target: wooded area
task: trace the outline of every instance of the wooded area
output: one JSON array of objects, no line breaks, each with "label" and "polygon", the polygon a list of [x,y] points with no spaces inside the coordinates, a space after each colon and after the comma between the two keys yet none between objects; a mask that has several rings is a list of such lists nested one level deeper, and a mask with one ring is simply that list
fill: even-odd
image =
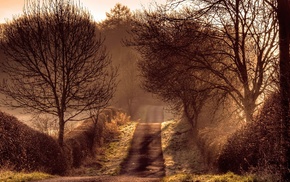
[{"label": "wooded area", "polygon": [[[224,172],[231,171],[239,174],[252,173],[267,173],[282,181],[290,180],[290,137],[289,133],[290,89],[290,57],[289,53],[290,33],[290,2],[286,0],[196,0],[171,0],[164,4],[158,4],[132,13],[128,7],[118,4],[109,11],[105,20],[97,23],[93,21],[89,13],[77,4],[63,0],[48,0],[41,5],[29,1],[22,16],[14,19],[1,27],[1,50],[5,56],[1,69],[7,77],[1,83],[0,93],[7,96],[3,103],[15,108],[24,108],[38,114],[48,114],[58,118],[59,131],[58,142],[62,147],[66,123],[73,120],[98,115],[100,110],[109,105],[124,109],[130,116],[138,118],[138,108],[143,104],[156,104],[169,106],[171,111],[189,122],[196,141],[200,147],[209,169],[215,172]],[[154,96],[162,100],[157,102]],[[217,130],[223,131],[219,133],[213,133]],[[94,121],[97,125],[98,117]]]}]

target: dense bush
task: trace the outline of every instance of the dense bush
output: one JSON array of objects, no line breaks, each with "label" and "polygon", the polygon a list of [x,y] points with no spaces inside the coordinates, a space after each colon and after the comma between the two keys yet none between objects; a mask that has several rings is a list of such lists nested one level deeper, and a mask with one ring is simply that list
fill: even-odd
[{"label": "dense bush", "polygon": [[238,128],[237,126],[233,127],[228,123],[220,123],[218,124],[214,124],[203,128],[198,130],[197,141],[197,143],[203,155],[204,161],[208,168],[211,172],[216,172],[216,168],[217,160],[220,154],[222,149],[226,142],[228,137],[232,135],[237,129]]},{"label": "dense bush", "polygon": [[86,158],[95,156],[97,148],[101,147],[104,143],[108,141],[118,133],[118,129],[117,125],[124,124],[126,122],[128,117],[124,117],[124,114],[116,109],[112,108],[105,108],[99,115],[96,121],[89,119],[85,121],[73,130],[65,135],[65,143],[66,147],[67,159],[71,165],[69,166],[76,167],[80,167],[83,162]]},{"label": "dense bush", "polygon": [[67,168],[65,159],[61,149],[56,141],[52,138],[44,134],[34,130],[19,121],[14,117],[8,115],[4,113],[0,112],[0,166],[4,167],[3,166],[11,168],[14,170],[37,171],[41,171],[53,174],[63,174]]},{"label": "dense bush", "polygon": [[102,146],[105,142],[113,137],[118,131],[117,125],[125,124],[128,121],[129,117],[115,109],[109,108],[101,112],[96,123],[89,119],[83,122],[75,129],[65,135],[65,144],[63,149],[61,149],[55,139],[43,133],[32,129],[19,121],[14,117],[1,112],[0,113],[0,166],[19,171],[40,171],[52,174],[63,174],[72,167],[79,167],[87,157],[94,156],[97,148]]},{"label": "dense bush", "polygon": [[279,159],[280,145],[279,133],[280,128],[279,126],[279,122],[281,118],[279,102],[279,94],[274,94],[268,98],[258,115],[253,122],[249,123],[239,130],[233,135],[229,138],[220,155],[218,159],[218,168],[220,172],[224,172],[231,171],[237,173],[250,172],[248,171],[254,172],[263,170],[265,171],[278,172],[280,163]]}]

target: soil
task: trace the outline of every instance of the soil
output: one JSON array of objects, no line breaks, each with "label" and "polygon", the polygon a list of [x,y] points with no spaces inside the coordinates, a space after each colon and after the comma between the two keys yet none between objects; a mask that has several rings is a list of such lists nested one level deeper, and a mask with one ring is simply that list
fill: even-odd
[{"label": "soil", "polygon": [[150,106],[147,110],[146,117],[145,121],[140,121],[137,126],[135,130],[130,151],[129,152],[128,156],[121,165],[121,170],[119,176],[106,176],[84,177],[63,177],[45,180],[42,180],[42,182],[63,182],[67,181],[86,182],[109,182],[113,181],[120,182],[147,182],[160,181],[165,175],[163,154],[161,144],[161,124],[164,119],[163,110],[163,106]]}]

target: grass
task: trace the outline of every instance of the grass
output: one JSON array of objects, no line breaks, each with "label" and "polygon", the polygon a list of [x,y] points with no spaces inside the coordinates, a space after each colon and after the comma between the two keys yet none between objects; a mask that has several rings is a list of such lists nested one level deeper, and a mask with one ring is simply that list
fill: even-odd
[{"label": "grass", "polygon": [[102,166],[103,166],[100,171],[102,175],[118,175],[120,171],[120,165],[127,156],[129,151],[134,132],[137,124],[137,122],[130,122],[125,125],[121,126],[120,127],[119,129],[121,133],[118,139],[109,143],[106,148],[104,152],[104,154],[100,160],[102,160]]},{"label": "grass", "polygon": [[189,173],[200,174],[205,172],[206,170],[202,156],[194,140],[191,140],[193,134],[187,121],[183,121],[175,120],[171,120],[162,123],[162,132],[161,137],[162,143],[163,157],[165,161],[165,171],[167,176],[168,176],[180,173]]},{"label": "grass", "polygon": [[263,181],[256,177],[251,175],[245,176],[240,176],[233,173],[228,173],[223,175],[205,174],[209,172],[208,171],[207,166],[197,145],[193,139],[192,141],[193,135],[189,125],[186,121],[180,120],[171,120],[162,123],[162,146],[165,163],[166,177],[163,178],[163,182],[254,182]]},{"label": "grass", "polygon": [[4,171],[0,171],[0,181],[3,182],[25,182],[30,181],[41,180],[51,178],[54,176],[47,174],[39,172],[28,173],[20,172],[7,171],[3,170]]},{"label": "grass", "polygon": [[256,182],[257,180],[252,176],[242,176],[236,175],[232,173],[226,173],[228,174],[220,175],[210,175],[212,174],[202,175],[184,174],[177,174],[173,175],[163,178],[163,182],[183,182],[187,181],[196,182]]},{"label": "grass", "polygon": [[133,134],[137,124],[137,122],[134,122],[130,121],[123,125],[119,126],[118,127],[118,131],[120,131],[120,135],[115,139],[111,141],[105,145],[101,148],[98,149],[98,153],[96,157],[97,158],[92,158],[85,162],[86,164],[77,169],[73,169],[70,173],[75,176],[90,176],[113,175],[118,175],[120,170],[120,165],[127,156],[128,154],[129,149],[131,145],[131,141],[133,137]]}]

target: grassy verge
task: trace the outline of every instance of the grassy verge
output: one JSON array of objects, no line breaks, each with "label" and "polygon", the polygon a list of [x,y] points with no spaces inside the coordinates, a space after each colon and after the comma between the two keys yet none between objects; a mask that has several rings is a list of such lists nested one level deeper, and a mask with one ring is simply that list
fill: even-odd
[{"label": "grassy verge", "polygon": [[120,170],[120,165],[127,156],[129,149],[131,145],[131,141],[137,124],[137,122],[134,122],[130,121],[123,125],[119,126],[118,125],[119,136],[105,145],[101,148],[98,149],[98,153],[95,158],[89,160],[85,162],[85,165],[81,166],[81,167],[70,172],[72,176],[89,176],[112,175],[118,175]]},{"label": "grassy verge", "polygon": [[202,156],[194,140],[190,140],[193,138],[193,134],[187,121],[181,121],[171,120],[162,123],[162,132],[161,136],[162,144],[163,155],[165,162],[165,168],[166,176],[168,176],[180,173],[187,173],[200,174],[206,172],[206,168],[203,161]]},{"label": "grassy verge", "polygon": [[16,172],[10,171],[6,171],[2,170],[4,171],[0,171],[0,181],[3,182],[25,182],[30,181],[41,180],[51,178],[54,176],[48,174],[37,172],[30,173]]},{"label": "grassy verge", "polygon": [[162,123],[162,146],[165,163],[166,177],[162,178],[164,182],[179,182],[184,181],[199,182],[254,182],[263,181],[256,177],[251,175],[247,176],[242,176],[236,175],[232,173],[229,173],[222,175],[205,174],[208,172],[207,166],[204,161],[201,153],[196,143],[193,139],[193,134],[189,124],[185,121],[179,120],[171,120]]},{"label": "grassy verge", "polygon": [[133,136],[137,123],[138,122],[130,122],[123,126],[120,126],[120,131],[121,133],[118,139],[109,143],[106,148],[104,152],[103,156],[100,156],[99,160],[102,164],[102,168],[98,172],[102,175],[118,175],[120,171],[120,165],[124,160],[127,156],[131,145],[131,143]]},{"label": "grassy verge", "polygon": [[232,173],[226,173],[228,174],[220,175],[209,175],[211,174],[206,175],[202,175],[184,174],[177,174],[166,177],[163,180],[163,182],[179,182],[183,181],[202,182],[255,182],[258,180],[254,178],[256,177],[250,176],[242,176],[236,175]]}]

